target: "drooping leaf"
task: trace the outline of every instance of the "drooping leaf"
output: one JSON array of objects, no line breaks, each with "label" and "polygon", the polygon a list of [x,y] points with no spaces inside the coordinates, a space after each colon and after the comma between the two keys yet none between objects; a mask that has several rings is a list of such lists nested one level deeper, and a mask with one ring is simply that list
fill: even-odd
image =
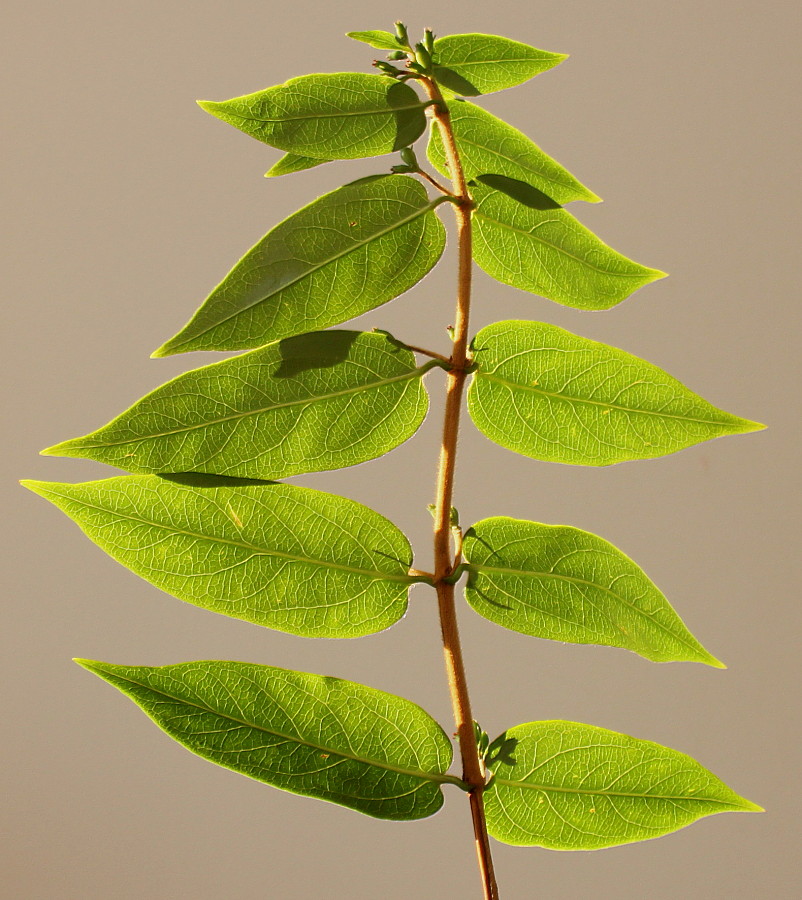
[{"label": "drooping leaf", "polygon": [[367,31],[354,31],[346,33],[347,37],[367,44],[375,48],[395,51],[403,49],[402,45],[393,34],[382,30],[369,30]]},{"label": "drooping leaf", "polygon": [[[466,178],[473,179],[485,174],[498,175],[532,186],[559,204],[580,200],[597,203],[600,198],[577,180],[574,176],[548,155],[520,131],[480,107],[465,101],[454,101],[448,104],[452,125]],[[439,129],[432,128],[427,150],[428,159],[438,171],[445,175],[449,174]],[[485,190],[474,194],[477,200],[492,192]],[[498,189],[510,191],[502,181],[493,185]]]},{"label": "drooping leaf", "polygon": [[128,696],[165,732],[194,753],[214,763],[286,791],[335,803],[377,818],[403,820],[423,818],[437,812],[443,802],[441,787],[444,783],[462,784],[456,777],[444,774],[452,761],[451,743],[438,724],[422,709],[410,701],[359,684],[336,678],[238,662],[202,661],[159,667],[115,665],[98,661],[75,660]]},{"label": "drooping leaf", "polygon": [[497,322],[481,330],[473,340],[474,359],[478,367],[469,390],[468,407],[474,423],[488,438],[511,450],[540,460],[583,465],[607,465],[629,460],[659,457],[718,436],[756,431],[765,427],[716,408],[658,367],[616,348],[575,335],[551,324],[523,321]]},{"label": "drooping leaf", "polygon": [[476,202],[473,259],[486,273],[501,282],[574,308],[593,310],[609,309],[624,300],[640,287],[664,277],[665,273],[641,265],[623,256],[608,246],[564,209],[540,210],[517,202],[502,192],[477,184],[471,189]]},{"label": "drooping leaf", "polygon": [[388,302],[416,284],[438,262],[445,245],[445,229],[433,210],[447,198],[438,197],[431,202],[421,183],[407,175],[385,175],[358,180],[321,197],[277,225],[240,260],[206,300],[185,327],[152,355],[158,357],[196,350],[233,350],[253,348],[284,337],[338,324]]},{"label": "drooping leaf", "polygon": [[655,662],[692,661],[723,667],[691,634],[660,591],[633,561],[604,539],[574,527],[550,525],[504,517],[493,517],[478,522],[466,532],[462,548],[469,574],[465,595],[472,608],[485,618],[511,630],[538,637],[574,643],[606,645],[631,650]]},{"label": "drooping leaf", "polygon": [[762,811],[760,807],[736,794],[714,775],[686,754],[646,741],[590,725],[561,721],[543,721],[519,725],[502,734],[489,748],[489,765],[495,776],[484,794],[489,834],[502,842],[522,846],[537,846],[560,850],[590,850],[658,837],[686,826],[703,816],[729,811]]},{"label": "drooping leaf", "polygon": [[384,334],[332,331],[300,335],[218,363],[189,371],[151,392],[111,422],[93,433],[50,447],[43,455],[87,457],[137,473],[200,472],[250,478],[274,478],[349,466],[380,456],[412,436],[426,416],[428,399],[420,378],[435,362],[416,368],[414,354]]},{"label": "drooping leaf", "polygon": [[161,476],[119,476],[79,485],[29,481],[22,484],[56,505],[79,525],[89,538],[124,566],[178,599],[212,611],[306,637],[347,638],[378,632],[397,622],[406,612],[409,584],[421,580],[408,574],[412,559],[410,545],[401,531],[377,513],[353,501],[327,493],[279,483],[260,483],[209,475]]},{"label": "drooping leaf", "polygon": [[274,147],[300,155],[326,159],[349,159],[383,155],[408,146],[419,138],[426,126],[425,103],[411,87],[383,76],[356,72],[302,75],[265,90],[220,102],[198,101],[204,110],[253,137]]},{"label": "drooping leaf", "polygon": [[323,164],[332,160],[320,159],[302,156],[290,153],[286,153],[265,173],[265,177],[275,177],[300,172]]},{"label": "drooping leaf", "polygon": [[494,35],[472,33],[449,35],[437,39],[434,44],[435,74],[436,79],[456,94],[472,96],[494,92],[518,85],[562,62],[568,55],[540,50],[520,42]]}]

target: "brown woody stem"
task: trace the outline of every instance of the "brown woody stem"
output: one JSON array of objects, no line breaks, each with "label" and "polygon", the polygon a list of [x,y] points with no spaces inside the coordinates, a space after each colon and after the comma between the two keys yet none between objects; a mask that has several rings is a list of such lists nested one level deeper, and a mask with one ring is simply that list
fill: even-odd
[{"label": "brown woody stem", "polygon": [[458,238],[458,271],[457,300],[453,332],[453,349],[447,379],[446,399],[436,495],[434,532],[434,569],[444,656],[463,768],[463,780],[470,785],[469,798],[478,860],[485,900],[498,900],[498,890],[495,879],[484,810],[483,795],[486,778],[476,739],[458,628],[454,596],[456,587],[446,581],[457,563],[451,551],[452,526],[451,513],[461,403],[469,367],[468,336],[472,267],[472,214],[473,204],[461,164],[448,111],[436,82],[427,76],[420,81],[432,102],[430,114],[439,129],[454,190]]}]

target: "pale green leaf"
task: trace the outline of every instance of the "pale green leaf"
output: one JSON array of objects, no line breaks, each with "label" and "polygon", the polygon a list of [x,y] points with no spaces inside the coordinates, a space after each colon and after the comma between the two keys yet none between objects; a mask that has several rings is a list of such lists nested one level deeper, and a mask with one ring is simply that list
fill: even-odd
[{"label": "pale green leaf", "polygon": [[411,87],[384,76],[357,72],[302,75],[271,88],[225,101],[198,101],[204,110],[253,137],[274,147],[300,155],[326,159],[348,159],[383,155],[408,146],[419,138],[426,126],[425,103]]},{"label": "pale green leaf", "polygon": [[[582,184],[571,174],[517,129],[472,103],[457,100],[448,104],[453,129],[466,178],[473,179],[486,174],[503,176],[532,186],[560,204],[578,200],[597,202],[601,199]],[[442,174],[449,175],[441,137],[438,128],[432,128],[427,153],[430,162]],[[477,200],[493,193],[485,188],[473,192]],[[500,188],[503,183],[493,185]]]},{"label": "pale green leaf", "polygon": [[380,30],[368,30],[366,31],[354,31],[346,33],[347,37],[367,44],[374,48],[396,51],[404,48],[394,35],[386,31]]},{"label": "pale green leaf", "polygon": [[413,435],[426,415],[428,399],[420,378],[436,361],[417,367],[412,353],[382,333],[316,332],[280,341],[243,355],[185,373],[153,391],[107,425],[86,436],[70,440],[42,452],[46,455],[90,458],[137,473],[198,472],[253,478],[273,478],[350,466],[382,455]]},{"label": "pale green leaf", "polygon": [[445,245],[445,230],[434,210],[445,198],[430,199],[418,180],[401,174],[363,178],[321,197],[277,225],[240,260],[206,300],[185,327],[152,355],[158,357],[196,350],[232,350],[252,348],[285,337],[338,324],[388,302],[416,284],[438,262]]},{"label": "pale green leaf", "polygon": [[320,159],[296,155],[297,154],[288,153],[283,156],[265,173],[265,177],[275,177],[300,172],[323,164],[331,160]]},{"label": "pale green leaf", "polygon": [[508,38],[486,34],[470,33],[443,36],[435,41],[435,76],[438,81],[457,94],[472,96],[494,92],[518,85],[562,62],[568,55],[544,51]]},{"label": "pale green leaf", "polygon": [[128,695],[168,735],[199,756],[224,767],[286,791],[335,803],[377,818],[403,820],[423,818],[437,812],[443,802],[441,787],[444,783],[463,784],[454,776],[445,774],[452,757],[451,743],[439,725],[421,708],[409,701],[359,684],[335,678],[240,662],[200,661],[160,667],[118,665],[81,659],[75,661]]},{"label": "pale green leaf", "polygon": [[409,585],[422,579],[408,575],[412,559],[410,545],[401,531],[379,514],[349,499],[305,488],[270,482],[257,483],[211,475],[155,476],[120,476],[81,485],[28,481],[22,484],[56,505],[79,525],[88,537],[119,562],[164,591],[187,603],[264,626],[308,637],[347,638],[371,634],[389,627],[405,615]]},{"label": "pale green leaf", "polygon": [[465,591],[466,599],[476,612],[499,625],[524,634],[566,642],[612,646],[631,650],[654,662],[693,661],[723,668],[723,664],[707,652],[688,630],[664,596],[637,565],[617,548],[598,536],[573,527],[548,525],[505,517],[493,517],[478,522],[466,532],[462,548],[469,575]]},{"label": "pale green leaf", "polygon": [[737,795],[718,778],[687,755],[657,744],[590,725],[563,721],[543,721],[519,725],[506,731],[490,745],[489,764],[494,776],[484,796],[489,833],[498,840],[518,846],[538,846],[559,850],[591,850],[657,837],[679,829],[707,815],[730,811],[762,811],[760,807]]},{"label": "pale green leaf", "polygon": [[474,359],[478,367],[468,393],[468,405],[473,422],[487,437],[506,448],[537,459],[580,465],[607,465],[629,460],[659,457],[714,437],[756,431],[765,427],[716,408],[657,366],[610,346],[581,337],[549,324],[525,321],[503,321],[482,329],[473,340]]},{"label": "pale green leaf", "polygon": [[623,256],[608,246],[564,209],[540,210],[517,202],[505,194],[482,185],[471,188],[476,201],[473,258],[483,271],[502,282],[574,308],[593,310],[608,309],[621,302],[639,288],[665,276],[663,272],[643,266]]}]

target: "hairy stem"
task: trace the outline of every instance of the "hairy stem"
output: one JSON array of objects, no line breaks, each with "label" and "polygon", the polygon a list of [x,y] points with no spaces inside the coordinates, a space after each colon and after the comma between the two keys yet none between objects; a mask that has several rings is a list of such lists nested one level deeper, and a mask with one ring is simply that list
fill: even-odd
[{"label": "hairy stem", "polygon": [[436,82],[428,77],[420,80],[433,103],[430,113],[440,131],[454,191],[458,238],[458,270],[457,299],[453,331],[453,349],[447,379],[446,399],[436,495],[434,534],[435,585],[437,592],[442,639],[446,668],[463,768],[463,779],[471,788],[469,795],[477,855],[485,900],[499,900],[495,878],[483,804],[485,774],[476,739],[458,628],[454,596],[456,587],[446,580],[458,563],[451,550],[452,525],[451,514],[461,404],[468,367],[468,335],[472,266],[472,213],[473,205],[460,161],[448,111]]}]

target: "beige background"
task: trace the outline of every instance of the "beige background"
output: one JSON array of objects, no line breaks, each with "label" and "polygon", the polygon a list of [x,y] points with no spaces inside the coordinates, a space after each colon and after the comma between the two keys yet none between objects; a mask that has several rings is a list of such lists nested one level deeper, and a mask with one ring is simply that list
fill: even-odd
[{"label": "beige background", "polygon": [[[418,588],[406,620],[387,633],[351,642],[316,642],[268,631],[178,603],[112,562],[56,510],[14,485],[17,477],[81,481],[112,473],[98,464],[36,457],[39,448],[93,429],[171,375],[211,360],[209,354],[150,361],[149,352],[174,333],[239,255],[276,222],[320,193],[361,175],[386,170],[387,160],[347,162],[277,181],[260,177],[279,154],[206,116],[193,99],[224,99],[307,72],[365,69],[372,51],[341,36],[350,28],[387,28],[400,14],[414,30],[497,32],[571,55],[570,61],[530,84],[482,101],[521,128],[607,200],[601,206],[575,205],[575,214],[621,252],[673,274],[609,313],[575,312],[477,276],[475,326],[501,318],[545,319],[655,361],[719,406],[771,425],[765,433],[716,441],[660,460],[596,470],[537,463],[493,446],[465,424],[456,495],[465,524],[495,513],[577,525],[605,536],[640,562],[711,651],[731,665],[726,672],[689,664],[655,665],[624,651],[559,645],[502,631],[464,609],[462,627],[476,713],[491,734],[532,718],[574,718],[661,742],[690,753],[769,813],[712,817],[660,840],[595,853],[565,854],[495,845],[504,900],[599,898],[788,898],[800,896],[795,846],[799,820],[798,349],[798,69],[800,34],[797,3],[632,0],[348,2],[321,8],[310,0],[202,2],[18,2],[5,14],[3,128],[11,134],[3,165],[6,433],[2,547],[9,572],[3,630],[4,898],[102,900],[478,897],[469,820],[463,797],[449,790],[444,811],[418,824],[381,823],[336,807],[276,791],[195,758],[166,738],[126,700],[68,660],[76,655],[127,663],[160,664],[202,658],[242,659],[351,678],[416,700],[445,724],[450,720],[431,593]],[[442,381],[432,373],[433,412],[418,437],[382,460],[297,481],[358,499],[390,517],[408,532],[426,566]],[[358,320],[361,327],[383,326],[407,341],[445,348],[455,266],[453,258],[405,297]]]}]

